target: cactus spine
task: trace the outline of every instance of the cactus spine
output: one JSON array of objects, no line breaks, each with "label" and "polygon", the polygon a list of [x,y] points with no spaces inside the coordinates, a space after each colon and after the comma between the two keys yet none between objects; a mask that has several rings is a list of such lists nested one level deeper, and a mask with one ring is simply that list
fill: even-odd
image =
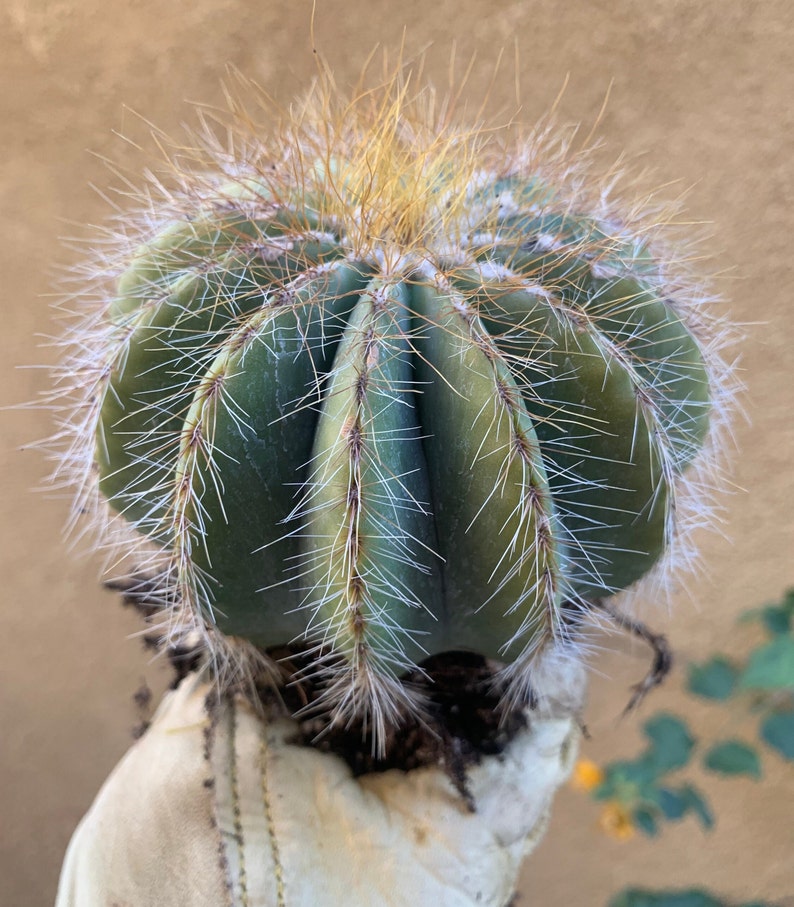
[{"label": "cactus spine", "polygon": [[70,411],[68,461],[84,466],[81,488],[96,491],[133,530],[162,576],[162,596],[172,635],[199,629],[213,651],[229,653],[245,639],[261,650],[301,639],[314,648],[316,667],[327,674],[329,708],[339,715],[367,712],[381,729],[408,695],[399,677],[432,653],[467,648],[503,663],[512,697],[521,699],[543,654],[571,650],[565,608],[628,588],[655,567],[679,530],[682,490],[703,484],[706,438],[717,430],[730,373],[720,354],[723,332],[698,295],[657,252],[653,230],[588,201],[565,164],[544,161],[531,141],[506,154],[482,133],[440,126],[424,94],[414,98],[399,81],[350,105],[311,102],[268,143],[256,145],[244,164],[224,161],[219,176],[176,173],[180,188],[170,189],[110,269],[114,285],[84,321],[63,374],[76,374],[80,406]]}]

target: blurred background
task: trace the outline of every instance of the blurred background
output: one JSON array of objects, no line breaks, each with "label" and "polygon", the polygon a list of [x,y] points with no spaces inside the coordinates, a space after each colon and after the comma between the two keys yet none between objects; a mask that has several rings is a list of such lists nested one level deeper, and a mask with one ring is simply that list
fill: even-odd
[{"label": "blurred background", "polygon": [[[708,222],[704,269],[713,274],[735,320],[747,324],[743,358],[747,420],[736,424],[735,484],[720,531],[702,539],[704,571],[673,595],[672,605],[649,602],[644,617],[668,634],[682,664],[719,650],[740,653],[744,642],[733,620],[743,609],[777,598],[794,580],[794,320],[791,239],[794,228],[794,58],[794,7],[789,0],[434,0],[320,0],[314,21],[314,43],[344,88],[353,81],[376,44],[411,57],[426,48],[425,77],[446,88],[453,45],[461,71],[473,59],[469,85],[476,96],[489,84],[501,49],[510,61],[490,88],[494,106],[513,110],[518,82],[522,120],[529,125],[549,110],[567,81],[558,107],[560,120],[593,126],[611,85],[609,102],[597,128],[605,168],[623,154],[648,189],[667,184],[671,198],[688,189],[687,209],[694,222]],[[317,68],[310,38],[310,0],[193,0],[189,3],[135,0],[5,0],[0,9],[0,375],[0,406],[34,400],[48,384],[44,365],[54,356],[41,339],[54,328],[48,307],[59,267],[75,259],[62,242],[84,224],[101,222],[109,210],[99,191],[114,181],[100,158],[135,167],[141,158],[118,134],[145,135],[135,111],[172,135],[194,117],[188,102],[222,103],[221,81],[230,63],[284,103],[304,91]],[[49,433],[48,414],[33,410],[0,411],[0,649],[0,904],[36,907],[51,904],[67,839],[109,771],[129,745],[138,716],[132,697],[144,680],[157,692],[168,679],[134,637],[140,622],[98,584],[99,562],[70,551],[61,536],[69,501],[34,490],[48,469],[39,452],[22,448]],[[717,828],[706,836],[693,821],[667,827],[661,840],[617,841],[598,832],[596,807],[579,793],[565,789],[558,798],[549,834],[524,870],[519,904],[602,906],[623,885],[705,885],[744,902],[757,897],[794,905],[794,867],[791,863],[794,774],[780,759],[769,758],[763,781],[702,779],[718,815]],[[684,710],[703,736],[725,734],[726,715],[682,698],[680,672],[644,707],[643,714],[619,721],[629,687],[647,668],[645,649],[614,637],[594,667],[585,755],[597,762],[637,754],[642,718],[660,708]],[[520,64],[515,78],[511,61],[517,46]]]}]

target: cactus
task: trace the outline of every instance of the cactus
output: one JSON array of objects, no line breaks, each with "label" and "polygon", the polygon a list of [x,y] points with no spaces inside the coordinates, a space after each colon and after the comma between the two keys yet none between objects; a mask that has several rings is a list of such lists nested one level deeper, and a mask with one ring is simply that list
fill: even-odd
[{"label": "cactus", "polygon": [[367,713],[380,733],[412,695],[400,678],[434,653],[471,649],[499,663],[512,702],[530,697],[533,672],[547,654],[577,656],[570,615],[591,600],[626,589],[665,561],[663,555],[699,513],[704,479],[714,458],[731,371],[721,356],[724,330],[700,293],[665,254],[659,229],[582,190],[576,167],[529,140],[508,153],[484,130],[455,129],[397,82],[350,105],[310,102],[268,141],[250,142],[241,162],[220,156],[218,175],[181,168],[133,229],[125,221],[120,251],[96,282],[100,299],[69,340],[73,353],[62,372],[78,379],[66,391],[80,400],[66,421],[68,463],[82,465],[80,510],[99,511],[93,492],[110,505],[110,526],[128,525],[139,541],[136,557],[155,566],[171,636],[199,629],[213,653],[260,652],[299,640],[311,648],[313,668],[324,676],[329,711],[337,716]]}]

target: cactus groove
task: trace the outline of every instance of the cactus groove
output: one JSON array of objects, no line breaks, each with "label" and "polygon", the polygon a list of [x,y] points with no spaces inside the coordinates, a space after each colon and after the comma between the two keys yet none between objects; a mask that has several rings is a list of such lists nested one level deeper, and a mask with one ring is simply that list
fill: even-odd
[{"label": "cactus groove", "polygon": [[561,179],[541,175],[527,146],[512,154],[490,149],[483,133],[437,126],[428,109],[396,82],[377,100],[368,94],[352,107],[307,106],[302,116],[258,152],[246,167],[218,178],[184,173],[181,200],[125,254],[110,293],[83,341],[84,410],[73,449],[92,465],[102,497],[165,559],[163,598],[211,639],[239,638],[265,649],[301,640],[314,646],[339,710],[383,712],[377,697],[399,690],[399,677],[430,655],[463,648],[527,671],[544,650],[567,643],[565,604],[626,589],[656,566],[675,534],[682,475],[704,446],[729,371],[719,357],[720,325],[654,247],[653,230],[634,226]]}]

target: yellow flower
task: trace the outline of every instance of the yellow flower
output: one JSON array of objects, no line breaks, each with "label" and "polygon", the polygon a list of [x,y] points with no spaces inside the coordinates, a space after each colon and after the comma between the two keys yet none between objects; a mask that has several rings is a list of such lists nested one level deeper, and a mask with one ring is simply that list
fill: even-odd
[{"label": "yellow flower", "polygon": [[628,840],[634,836],[635,830],[631,815],[625,807],[616,801],[611,801],[603,807],[599,821],[599,826],[607,835],[622,841]]},{"label": "yellow flower", "polygon": [[581,759],[577,763],[573,771],[571,781],[571,785],[576,789],[588,792],[599,786],[604,781],[604,772],[597,764],[592,761],[585,759]]}]

